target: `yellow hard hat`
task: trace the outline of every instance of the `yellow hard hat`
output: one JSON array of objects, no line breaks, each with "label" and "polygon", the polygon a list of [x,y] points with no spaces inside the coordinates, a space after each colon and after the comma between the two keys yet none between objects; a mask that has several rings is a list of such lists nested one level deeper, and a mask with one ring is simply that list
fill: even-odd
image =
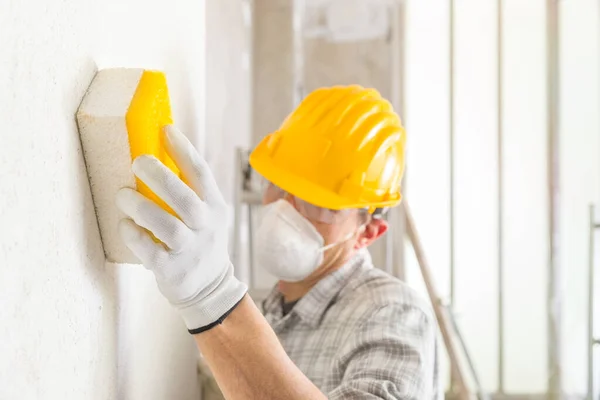
[{"label": "yellow hard hat", "polygon": [[401,201],[401,182],[404,171],[406,134],[400,119],[388,101],[381,97],[378,91],[357,85],[320,88],[310,93],[286,119],[278,130],[264,137],[250,155],[250,166],[267,180],[292,195],[316,206],[336,210],[351,208],[368,208],[371,213],[376,209],[394,206]]}]

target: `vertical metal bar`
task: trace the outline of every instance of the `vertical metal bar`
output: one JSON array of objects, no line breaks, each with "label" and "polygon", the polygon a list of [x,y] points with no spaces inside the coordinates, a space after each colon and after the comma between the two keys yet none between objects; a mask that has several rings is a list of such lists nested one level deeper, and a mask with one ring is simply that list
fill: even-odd
[{"label": "vertical metal bar", "polygon": [[253,209],[253,204],[249,203],[246,205],[247,209],[247,214],[248,222],[247,220],[248,228],[248,247],[249,251],[248,256],[248,284],[250,288],[255,289],[255,269],[254,246],[254,239],[253,241],[254,230]]},{"label": "vertical metal bar", "polygon": [[245,46],[245,50],[248,54],[248,62],[246,79],[248,80],[246,101],[249,106],[247,107],[248,125],[248,129],[247,133],[249,136],[248,141],[251,145],[255,145],[254,121],[254,113],[253,109],[254,99],[254,92],[255,74],[254,76],[255,62],[254,60],[256,51],[255,42],[255,23],[256,19],[255,14],[255,0],[246,0],[249,17],[249,20],[245,30],[246,41]]},{"label": "vertical metal bar", "polygon": [[[404,209],[400,207],[393,209],[396,232],[395,240],[393,244],[393,258],[394,262],[393,269],[393,275],[402,281],[406,281],[406,266],[405,262],[406,246],[406,230]],[[405,197],[407,190],[405,183],[407,179],[403,178],[402,183],[402,192]]]},{"label": "vertical metal bar", "polygon": [[497,204],[498,210],[497,220],[498,228],[498,242],[497,246],[498,256],[498,347],[498,393],[504,393],[504,373],[505,369],[504,346],[504,262],[503,254],[504,248],[503,233],[504,235],[503,214],[503,145],[503,0],[497,0],[497,90],[497,162],[498,174],[497,178],[498,192]]},{"label": "vertical metal bar", "polygon": [[[404,0],[393,4],[392,9],[393,21],[392,52],[393,52],[391,73],[392,85],[392,102],[396,110],[403,120],[403,125],[406,126],[405,91],[405,75],[406,65],[405,61],[406,3]],[[392,233],[387,244],[387,256],[392,263],[390,272],[396,277],[402,280],[406,280],[405,267],[405,220],[402,206],[389,211],[390,218],[393,228]],[[405,176],[402,182],[402,188],[403,196],[406,197],[406,170]]]},{"label": "vertical metal bar", "polygon": [[[389,73],[391,92],[391,101],[397,112],[398,82],[399,69],[397,60],[399,48],[398,43],[398,21],[397,8],[395,3],[390,3],[388,10],[388,15],[390,30],[390,41],[388,42],[390,47],[390,56]],[[385,217],[389,224],[390,228],[385,236],[384,261],[385,271],[390,274],[394,275],[394,243],[398,235],[395,215],[396,209],[389,211]]]},{"label": "vertical metal bar", "polygon": [[[398,38],[399,34],[399,19],[397,11],[397,4],[391,3],[388,8],[388,17],[390,29],[390,40],[388,41],[390,48],[390,52],[389,75],[391,91],[391,101],[396,111],[399,111],[397,102],[399,89],[398,88],[399,75],[401,72],[398,63],[399,42]],[[390,274],[394,275],[395,271],[394,244],[399,234],[397,228],[396,210],[392,208],[385,217],[390,226],[385,238],[384,261],[385,271]]]},{"label": "vertical metal bar", "polygon": [[588,266],[589,270],[588,283],[588,346],[587,369],[588,373],[587,380],[587,400],[593,400],[594,394],[594,346],[595,342],[594,333],[594,266],[594,258],[595,254],[594,250],[595,240],[595,209],[593,203],[589,207],[589,243]]},{"label": "vertical metal bar", "polygon": [[[449,210],[450,239],[449,282],[450,305],[453,310],[455,303],[455,283],[456,279],[455,274],[455,195],[454,191],[455,169],[454,161],[455,143],[455,136],[454,121],[455,117],[454,86],[454,71],[455,67],[454,52],[455,40],[454,31],[455,9],[455,0],[449,0],[449,30],[448,34],[449,40],[449,140]],[[454,391],[454,383],[456,379],[455,372],[451,368],[450,375],[450,392]]]},{"label": "vertical metal bar", "polygon": [[546,0],[547,10],[546,28],[547,42],[547,106],[548,124],[547,128],[548,146],[548,184],[549,206],[549,245],[547,303],[548,313],[547,325],[548,331],[548,375],[549,379],[548,394],[549,399],[560,399],[562,395],[561,368],[561,315],[560,280],[561,276],[559,262],[559,161],[559,73],[559,7],[558,0]]},{"label": "vertical metal bar", "polygon": [[386,234],[385,241],[385,247],[384,251],[385,255],[384,262],[384,268],[385,272],[389,274],[394,275],[394,243],[398,234],[396,231],[396,220],[394,214],[396,210],[392,210],[386,215],[386,219],[391,228]]},{"label": "vertical metal bar", "polygon": [[[595,223],[595,208],[592,203],[590,206],[590,223],[592,224],[591,228],[590,251],[589,280],[588,284],[589,296],[590,296],[588,309],[589,327],[589,339],[590,343],[588,351],[588,382],[589,398],[592,399],[596,394],[594,390],[594,372],[595,374],[594,365],[594,351],[596,346],[600,346],[600,337],[594,337],[594,330],[596,326],[595,315],[595,298],[594,294],[595,276],[595,230],[600,228],[600,224]],[[598,11],[600,11],[600,0],[598,2]],[[596,20],[600,27],[600,18]],[[597,399],[600,400],[600,390],[598,395]],[[597,16],[600,17],[600,13]]]},{"label": "vertical metal bar", "polygon": [[241,225],[241,206],[242,202],[241,193],[243,189],[242,167],[243,163],[243,149],[237,148],[235,153],[234,174],[234,192],[233,196],[234,206],[234,221],[231,254],[232,252],[232,261],[236,268],[235,269],[237,277],[243,281],[247,281],[243,273],[248,271],[242,271],[241,264],[240,249],[241,245],[240,241]]},{"label": "vertical metal bar", "polygon": [[455,298],[455,244],[454,240],[455,222],[455,207],[454,184],[455,173],[454,162],[455,141],[454,134],[454,118],[455,114],[454,93],[454,69],[455,65],[454,58],[454,18],[455,4],[454,0],[449,0],[449,147],[450,155],[449,153],[450,191],[449,197],[450,203],[450,304],[454,306]]},{"label": "vertical metal bar", "polygon": [[[399,43],[400,47],[399,54],[399,67],[398,101],[399,112],[403,121],[404,126],[407,126],[406,113],[406,100],[405,96],[406,84],[406,77],[405,72],[407,68],[406,59],[406,30],[407,20],[406,1],[401,1],[398,6],[399,20]],[[398,239],[394,247],[396,252],[395,254],[396,276],[402,280],[406,280],[405,255],[405,242],[406,228],[404,212],[404,208],[397,208],[396,213],[398,223],[397,227]],[[404,195],[407,195],[407,187],[406,168],[405,173],[401,183]]]}]

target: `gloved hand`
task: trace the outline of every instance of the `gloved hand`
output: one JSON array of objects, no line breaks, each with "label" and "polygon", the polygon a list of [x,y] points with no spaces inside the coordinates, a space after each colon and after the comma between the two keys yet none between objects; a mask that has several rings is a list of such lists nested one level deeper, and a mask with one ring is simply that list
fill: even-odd
[{"label": "gloved hand", "polygon": [[[168,153],[182,173],[187,185],[155,157],[146,155],[135,158],[133,165],[133,173],[174,210],[180,219],[168,213],[137,191],[127,188],[121,189],[117,196],[117,205],[130,219],[121,220],[119,227],[120,233],[127,246],[155,276],[160,291],[180,313],[191,333],[199,333],[221,322],[241,300],[247,291],[247,286],[235,278],[227,249],[228,239],[227,227],[228,209],[220,191],[207,164],[184,135],[171,125],[165,128],[164,141]],[[157,243],[144,228],[149,231],[163,243]]]}]

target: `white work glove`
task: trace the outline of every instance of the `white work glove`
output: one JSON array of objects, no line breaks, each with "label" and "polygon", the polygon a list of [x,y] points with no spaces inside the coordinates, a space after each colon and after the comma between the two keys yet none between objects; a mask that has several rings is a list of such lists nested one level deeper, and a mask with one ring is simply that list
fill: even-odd
[{"label": "white work glove", "polygon": [[[235,279],[227,248],[228,243],[227,232],[228,208],[207,164],[184,135],[172,126],[165,127],[164,142],[168,153],[180,170],[187,185],[155,157],[144,155],[134,159],[133,173],[176,212],[180,219],[175,217],[135,190],[128,188],[121,189],[117,196],[117,205],[130,219],[121,220],[119,227],[120,233],[126,245],[141,261],[145,267],[154,273],[159,290],[180,313],[191,333],[200,333],[222,322],[241,300],[247,291],[246,285]],[[162,243],[155,242],[148,231],[152,232]]]}]

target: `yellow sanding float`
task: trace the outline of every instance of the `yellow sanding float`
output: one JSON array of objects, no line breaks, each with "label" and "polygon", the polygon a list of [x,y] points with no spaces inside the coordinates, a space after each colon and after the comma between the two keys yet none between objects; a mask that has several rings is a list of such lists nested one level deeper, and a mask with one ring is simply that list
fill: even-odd
[{"label": "yellow sanding float", "polygon": [[140,155],[145,154],[153,155],[179,176],[179,171],[164,149],[161,132],[165,125],[173,124],[168,89],[165,75],[159,71],[129,68],[113,68],[99,71],[95,76],[77,112],[77,120],[92,194],[105,254],[108,261],[116,263],[141,263],[123,243],[118,232],[118,221],[126,216],[116,207],[115,198],[117,191],[125,186],[136,189],[168,211],[173,213],[171,209],[146,186],[134,176],[131,168],[133,160]]}]

